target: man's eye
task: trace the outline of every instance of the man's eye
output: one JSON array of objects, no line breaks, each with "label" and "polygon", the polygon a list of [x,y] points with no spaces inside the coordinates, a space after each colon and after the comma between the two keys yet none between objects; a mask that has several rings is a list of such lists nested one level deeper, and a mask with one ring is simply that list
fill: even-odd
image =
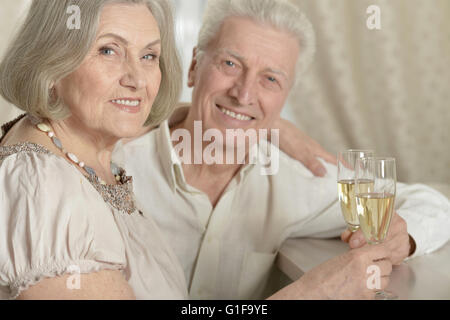
[{"label": "man's eye", "polygon": [[228,60],[225,62],[227,66],[232,67],[233,67],[236,65],[231,61]]},{"label": "man's eye", "polygon": [[105,47],[103,48],[102,48],[99,50],[101,54],[106,55],[113,55],[115,53],[113,49]]},{"label": "man's eye", "polygon": [[266,75],[263,79],[262,77],[262,83],[265,88],[272,90],[277,90],[282,89],[282,83],[275,77]]}]

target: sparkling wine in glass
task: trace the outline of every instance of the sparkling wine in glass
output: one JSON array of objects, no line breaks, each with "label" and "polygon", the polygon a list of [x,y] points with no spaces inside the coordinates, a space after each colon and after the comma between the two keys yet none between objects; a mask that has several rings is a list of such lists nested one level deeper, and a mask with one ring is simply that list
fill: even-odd
[{"label": "sparkling wine in glass", "polygon": [[[361,230],[364,235],[366,240],[369,245],[374,245],[382,243],[386,237],[394,211],[394,206],[396,190],[396,164],[394,158],[388,158],[373,157],[367,158],[357,159],[356,168],[355,191],[357,211]],[[375,299],[381,299],[388,300],[397,298],[396,294],[386,291],[377,291]],[[367,181],[371,181],[368,188]]]},{"label": "sparkling wine in glass", "polygon": [[[338,153],[338,172],[337,176],[338,184],[338,193],[341,210],[348,227],[351,232],[357,231],[359,227],[359,222],[356,208],[355,189],[355,167],[357,159],[367,157],[374,157],[374,150],[346,150]],[[366,188],[369,188],[372,181],[368,180]],[[361,181],[361,188],[363,183]]]}]

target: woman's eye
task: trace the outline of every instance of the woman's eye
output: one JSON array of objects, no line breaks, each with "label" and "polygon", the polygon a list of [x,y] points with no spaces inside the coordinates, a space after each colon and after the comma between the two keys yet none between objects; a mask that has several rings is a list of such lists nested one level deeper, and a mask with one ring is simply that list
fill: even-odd
[{"label": "woman's eye", "polygon": [[269,77],[271,76],[267,77],[267,78],[269,81],[274,83],[278,81],[273,77]]},{"label": "woman's eye", "polygon": [[113,49],[109,48],[108,48],[104,47],[106,48],[101,48],[100,51],[101,54],[106,55],[113,55],[115,53]]},{"label": "woman's eye", "polygon": [[157,55],[153,54],[147,54],[149,55],[145,55],[143,58],[146,60],[155,60],[159,57]]}]

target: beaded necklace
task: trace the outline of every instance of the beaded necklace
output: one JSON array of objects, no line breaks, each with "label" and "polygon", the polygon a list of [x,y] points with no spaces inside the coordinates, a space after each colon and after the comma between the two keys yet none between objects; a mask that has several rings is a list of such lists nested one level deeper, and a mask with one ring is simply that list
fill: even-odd
[{"label": "beaded necklace", "polygon": [[[84,162],[80,161],[76,155],[68,151],[63,147],[62,143],[59,138],[57,138],[55,134],[52,130],[47,124],[43,123],[38,123],[36,126],[40,131],[46,133],[49,138],[51,139],[54,144],[70,161],[84,170],[90,177],[95,179],[102,185],[106,185],[106,182],[100,179],[97,175],[94,169],[86,165]],[[111,162],[111,170],[117,182],[121,181],[120,170],[118,166]]]}]

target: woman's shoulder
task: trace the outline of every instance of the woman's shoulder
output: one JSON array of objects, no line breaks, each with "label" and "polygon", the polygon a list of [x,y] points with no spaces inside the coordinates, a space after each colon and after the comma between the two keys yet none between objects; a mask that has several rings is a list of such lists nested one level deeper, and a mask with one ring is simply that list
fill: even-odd
[{"label": "woman's shoulder", "polygon": [[33,143],[22,143],[14,145],[0,146],[0,211],[2,217],[15,217],[21,219],[26,217],[53,223],[57,220],[71,220],[73,215],[77,220],[91,220],[87,213],[91,208],[93,212],[107,212],[107,208],[96,192],[92,188],[86,178],[63,159],[53,154],[43,146]]},{"label": "woman's shoulder", "polygon": [[[7,183],[12,186],[16,186],[24,191],[23,196],[27,195],[27,191],[42,190],[46,192],[52,189],[51,194],[62,196],[67,192],[73,196],[87,185],[83,175],[69,161],[58,155],[58,149],[45,134],[37,134],[38,132],[30,117],[23,116],[2,127],[4,135],[0,144],[0,184]],[[3,192],[9,193],[14,192],[12,188],[6,188]]]},{"label": "woman's shoulder", "polygon": [[25,185],[48,182],[52,182],[53,187],[59,182],[65,184],[71,181],[75,181],[82,177],[68,162],[54,154],[44,146],[33,142],[24,142],[10,145],[0,146],[0,180],[10,180],[19,181]]},{"label": "woman's shoulder", "polygon": [[[9,155],[17,153],[32,152],[51,154],[57,154],[58,150],[48,137],[46,134],[39,134],[33,121],[38,121],[25,114],[1,126],[2,132],[2,136],[0,139],[0,150],[3,150],[3,154],[7,154],[3,158]],[[37,146],[37,148],[24,148],[24,146]]]},{"label": "woman's shoulder", "polygon": [[84,176],[63,159],[53,154],[43,147],[33,143],[23,143],[14,145],[0,147],[0,286],[10,286],[8,295],[14,298],[25,288],[41,279],[62,274],[72,266],[78,266],[83,273],[93,272],[106,268],[124,268],[126,261],[125,249],[121,234],[110,209]]},{"label": "woman's shoulder", "polygon": [[[0,147],[0,224],[9,231],[19,238],[30,231],[34,236],[44,232],[48,238],[52,236],[62,242],[65,237],[75,237],[79,239],[73,242],[74,247],[81,247],[76,242],[83,242],[84,237],[90,235],[87,239],[96,239],[97,247],[109,247],[108,241],[122,251],[123,247],[120,241],[111,240],[111,238],[120,238],[120,232],[109,207],[87,179],[67,161],[53,154],[42,146],[32,143],[22,143],[20,144]],[[107,241],[100,241],[97,239],[110,239]],[[23,226],[27,225],[29,229]]]},{"label": "woman's shoulder", "polygon": [[33,143],[22,143],[0,147],[0,200],[0,206],[3,214],[17,216],[33,215],[47,220],[60,219],[65,216],[68,220],[74,213],[78,218],[90,219],[90,215],[110,216],[111,212],[101,197],[95,190],[87,179],[67,161],[55,155],[43,146]]}]

